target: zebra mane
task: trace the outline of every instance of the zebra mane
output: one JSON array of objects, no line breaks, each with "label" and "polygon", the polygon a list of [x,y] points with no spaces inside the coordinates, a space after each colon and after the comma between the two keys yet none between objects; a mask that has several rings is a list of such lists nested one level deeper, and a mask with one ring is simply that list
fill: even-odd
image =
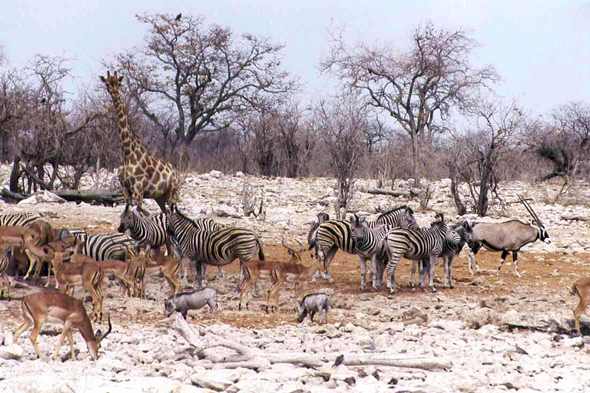
[{"label": "zebra mane", "polygon": [[197,231],[201,231],[203,230],[200,226],[196,224],[194,220],[184,214],[179,210],[177,206],[174,207],[174,212],[179,216],[180,216],[183,221],[184,222],[186,222],[190,223],[191,227],[197,230]]},{"label": "zebra mane", "polygon": [[414,214],[413,210],[408,206],[406,205],[402,205],[402,206],[394,208],[386,212],[385,212],[378,216],[377,220],[385,216],[398,211],[405,209],[410,213],[408,214]]}]

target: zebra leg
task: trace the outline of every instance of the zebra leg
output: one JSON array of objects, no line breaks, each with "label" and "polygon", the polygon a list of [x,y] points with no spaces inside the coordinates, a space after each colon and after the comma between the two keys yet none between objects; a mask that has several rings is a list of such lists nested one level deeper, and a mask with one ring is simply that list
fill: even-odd
[{"label": "zebra leg", "polygon": [[396,289],[395,284],[395,271],[398,263],[402,256],[403,255],[399,255],[393,254],[390,258],[388,263],[387,266],[387,286],[390,290],[390,294],[394,293]]},{"label": "zebra leg", "polygon": [[454,254],[448,257],[448,278],[449,286],[451,289],[455,287],[454,286],[452,275],[452,271],[453,267],[452,267],[455,255]]},{"label": "zebra leg", "polygon": [[[365,291],[366,289],[366,266],[367,258],[363,256],[359,256],[360,267],[361,277],[361,288],[360,286],[361,291]],[[373,266],[371,266],[371,270],[374,270]],[[370,274],[373,275],[373,273]]]},{"label": "zebra leg", "polygon": [[518,270],[518,262],[517,264],[518,258],[518,254],[517,250],[512,252],[513,258],[514,269],[514,273],[517,277],[521,277],[521,275]]},{"label": "zebra leg", "polygon": [[450,255],[447,255],[443,256],[444,266],[444,270],[443,287],[446,288],[454,288],[454,286],[452,278],[452,266],[454,259],[454,254]]},{"label": "zebra leg", "polygon": [[411,277],[408,286],[412,289],[415,285],[415,277],[416,271],[418,268],[419,274],[419,280],[421,284],[421,279],[422,269],[421,262],[418,260],[412,260],[411,273]]},{"label": "zebra leg", "polygon": [[[318,253],[320,255],[320,259],[323,260],[323,265],[324,263],[326,273],[323,277],[330,283],[335,283],[331,276],[329,272],[329,266],[334,256],[338,249],[336,246],[331,247],[326,254],[321,248]],[[318,276],[322,274],[318,271],[312,278],[312,283],[316,283]]]},{"label": "zebra leg", "polygon": [[497,276],[498,274],[499,276],[501,267],[505,260],[508,254],[508,251],[504,250],[505,251],[502,251],[501,257],[497,270]]},{"label": "zebra leg", "polygon": [[372,258],[372,264],[374,267],[374,271],[372,283],[373,289],[377,290],[378,289],[382,287],[384,268],[383,260],[382,262],[376,255]]},{"label": "zebra leg", "polygon": [[439,259],[435,256],[431,256],[429,259],[429,273],[428,271],[429,279],[429,286],[432,292],[436,292],[437,291],[434,284],[434,275],[435,267]]},{"label": "zebra leg", "polygon": [[196,269],[195,278],[197,282],[197,289],[201,289],[203,287],[202,285],[204,269],[203,268],[204,264],[202,262],[198,261],[196,263]]},{"label": "zebra leg", "polygon": [[218,280],[224,279],[223,278],[223,273],[222,268],[220,265],[218,268],[218,278],[217,276]]}]

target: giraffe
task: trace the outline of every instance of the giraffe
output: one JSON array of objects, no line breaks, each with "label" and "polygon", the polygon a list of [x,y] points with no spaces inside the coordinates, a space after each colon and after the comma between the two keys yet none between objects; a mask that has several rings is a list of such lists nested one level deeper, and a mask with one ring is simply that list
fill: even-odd
[{"label": "giraffe", "polygon": [[108,72],[106,77],[100,77],[105,84],[107,90],[111,97],[118,116],[118,124],[123,153],[123,163],[119,169],[119,179],[122,186],[122,191],[126,204],[135,204],[140,211],[145,212],[142,208],[143,198],[153,198],[158,204],[163,213],[168,213],[166,201],[169,207],[178,203],[182,179],[177,169],[169,162],[150,155],[138,135],[133,132],[129,126],[127,114],[119,93],[119,87],[123,77],[118,77],[116,70],[113,75]]}]

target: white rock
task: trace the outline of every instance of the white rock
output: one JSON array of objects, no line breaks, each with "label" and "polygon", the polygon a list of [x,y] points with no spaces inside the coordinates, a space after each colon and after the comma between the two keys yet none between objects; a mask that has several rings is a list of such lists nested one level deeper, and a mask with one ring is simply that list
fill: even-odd
[{"label": "white rock", "polygon": [[9,360],[13,359],[18,360],[23,356],[24,352],[23,348],[20,345],[16,344],[8,344],[10,345],[0,347],[0,358],[4,359]]},{"label": "white rock", "polygon": [[219,179],[223,177],[223,172],[217,170],[213,170],[209,172],[209,176],[213,177],[214,178]]},{"label": "white rock", "polygon": [[214,206],[212,207],[212,211],[216,216],[221,217],[241,218],[243,215],[238,212],[237,210],[230,206],[224,205],[217,205],[219,206]]},{"label": "white rock", "polygon": [[41,203],[62,203],[66,202],[66,200],[51,192],[44,190],[19,202],[18,205],[20,206],[33,205]]}]

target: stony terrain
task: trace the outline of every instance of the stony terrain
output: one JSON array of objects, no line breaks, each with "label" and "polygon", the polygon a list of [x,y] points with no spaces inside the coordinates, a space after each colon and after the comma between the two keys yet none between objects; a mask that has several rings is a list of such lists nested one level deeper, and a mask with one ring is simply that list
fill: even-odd
[{"label": "stony terrain", "polygon": [[[216,269],[208,269],[208,285],[218,289],[220,310],[214,320],[207,309],[189,312],[189,323],[204,345],[228,341],[253,349],[259,356],[302,355],[314,357],[324,364],[313,367],[281,362],[261,362],[249,368],[226,369],[218,360],[237,360],[236,352],[219,346],[194,355],[192,347],[174,329],[174,318],[163,318],[163,300],[170,290],[162,277],[149,278],[146,300],[121,298],[115,281],[107,283],[105,310],[110,310],[115,330],[103,343],[99,361],[91,361],[81,335],[75,334],[78,361],[70,360],[68,346],[62,347],[60,361],[49,360],[59,338],[60,326],[47,324],[38,340],[45,358],[37,360],[26,332],[17,345],[12,344],[11,332],[21,323],[20,301],[0,301],[0,362],[0,392],[184,392],[197,391],[256,392],[490,392],[516,390],[520,392],[584,392],[590,390],[589,339],[571,336],[572,312],[577,300],[568,294],[567,287],[579,277],[590,275],[590,268],[586,261],[590,248],[588,225],[590,198],[588,184],[576,184],[554,205],[561,184],[502,183],[498,193],[505,202],[515,201],[518,192],[529,198],[553,239],[551,246],[538,242],[525,248],[519,259],[522,278],[514,277],[511,263],[507,263],[499,276],[494,273],[500,255],[483,251],[477,256],[484,273],[472,277],[467,270],[465,252],[454,265],[456,288],[425,293],[407,288],[409,262],[400,263],[398,282],[402,289],[392,297],[384,292],[361,292],[357,258],[339,252],[331,267],[336,283],[305,284],[304,293],[324,291],[331,295],[333,307],[328,324],[320,326],[307,320],[298,325],[293,308],[296,296],[291,283],[282,293],[279,313],[268,315],[263,312],[263,295],[252,300],[250,311],[237,311],[238,297],[234,291],[237,274],[235,263],[225,268],[225,279],[216,280]],[[280,239],[305,242],[309,225],[320,210],[333,214],[335,195],[333,178],[305,179],[263,178],[213,172],[199,175],[187,174],[182,196],[182,209],[194,217],[205,215],[225,222],[253,229],[262,235],[267,259],[288,260]],[[43,203],[38,200],[12,205],[0,203],[1,212],[32,211],[43,215],[56,226],[83,228],[95,233],[114,232],[123,207],[105,207],[68,203]],[[359,180],[351,209],[374,218],[376,210],[408,204],[417,211],[419,201],[368,194],[362,191],[376,186],[373,180]],[[415,213],[421,225],[427,225],[440,210],[452,221],[457,221],[446,180],[433,183],[435,190],[428,211]],[[446,364],[447,368],[431,370],[377,365],[365,366],[346,364],[358,357],[388,359]],[[251,185],[257,197],[264,195],[264,217],[242,217],[243,184]],[[531,220],[521,204],[506,203],[492,206],[486,222],[517,218]],[[104,172],[85,178],[85,188],[111,187],[113,174]],[[31,283],[20,282],[14,298],[36,290]],[[414,184],[396,180],[395,189],[407,190]],[[0,184],[6,183],[9,168],[1,167]],[[332,367],[335,357],[344,354],[344,365]],[[261,280],[261,295],[268,286],[268,279]],[[303,263],[311,264],[311,256],[306,252]],[[150,202],[147,206],[156,213],[158,207]]]}]

